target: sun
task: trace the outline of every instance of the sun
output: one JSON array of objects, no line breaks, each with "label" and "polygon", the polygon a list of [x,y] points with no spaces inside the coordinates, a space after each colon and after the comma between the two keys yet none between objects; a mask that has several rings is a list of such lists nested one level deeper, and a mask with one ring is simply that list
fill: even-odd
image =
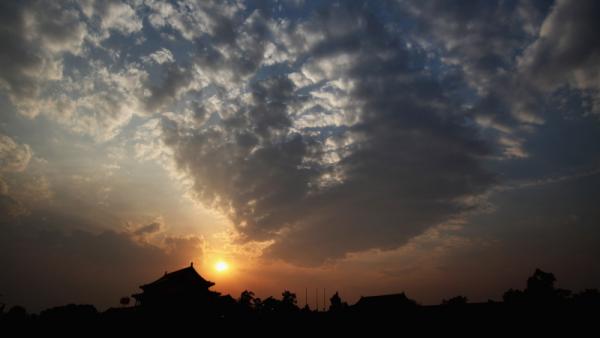
[{"label": "sun", "polygon": [[220,260],[222,261],[218,261],[215,265],[215,270],[218,272],[224,272],[229,269],[229,265],[227,262]]}]

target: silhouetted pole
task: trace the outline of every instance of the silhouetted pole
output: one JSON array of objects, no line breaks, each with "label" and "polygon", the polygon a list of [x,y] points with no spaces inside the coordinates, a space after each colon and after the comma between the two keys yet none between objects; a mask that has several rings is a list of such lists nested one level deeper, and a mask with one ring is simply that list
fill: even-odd
[{"label": "silhouetted pole", "polygon": [[315,308],[317,312],[319,310],[318,301],[319,301],[318,294],[318,288],[316,288],[316,298],[315,296],[316,304],[316,308]]},{"label": "silhouetted pole", "polygon": [[305,291],[305,307],[309,306],[308,305],[308,288],[306,288]]},{"label": "silhouetted pole", "polygon": [[326,291],[324,287],[323,296],[323,311],[326,311]]}]

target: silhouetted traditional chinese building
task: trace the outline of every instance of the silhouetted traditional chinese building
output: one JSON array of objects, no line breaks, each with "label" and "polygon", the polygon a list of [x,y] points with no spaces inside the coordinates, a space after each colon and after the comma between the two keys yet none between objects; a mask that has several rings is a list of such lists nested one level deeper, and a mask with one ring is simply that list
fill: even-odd
[{"label": "silhouetted traditional chinese building", "polygon": [[136,305],[141,306],[197,306],[210,305],[214,300],[219,298],[220,293],[208,289],[215,284],[203,278],[194,268],[192,263],[190,266],[170,273],[165,273],[162,277],[151,283],[140,286],[143,292],[131,295],[136,301]]},{"label": "silhouetted traditional chinese building", "polygon": [[405,293],[400,293],[396,294],[382,295],[377,296],[361,297],[357,303],[352,307],[356,311],[371,313],[380,312],[394,312],[400,310],[409,310],[414,309],[417,305],[415,301],[407,297]]}]

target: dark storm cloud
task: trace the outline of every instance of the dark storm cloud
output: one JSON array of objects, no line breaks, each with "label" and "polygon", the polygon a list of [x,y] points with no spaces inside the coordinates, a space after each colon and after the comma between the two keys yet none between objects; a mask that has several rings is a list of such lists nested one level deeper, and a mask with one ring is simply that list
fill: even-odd
[{"label": "dark storm cloud", "polygon": [[[307,34],[323,35],[322,39],[308,50],[304,57],[314,64],[322,63],[356,85],[349,92],[350,100],[360,113],[359,122],[335,136],[353,140],[349,154],[334,166],[323,163],[325,129],[312,134],[305,130],[294,131],[291,118],[304,98],[288,79],[279,77],[262,80],[251,85],[249,98],[241,109],[222,121],[222,125],[194,131],[187,130],[173,121],[165,120],[163,124],[167,144],[173,148],[178,165],[195,179],[195,191],[202,200],[213,203],[228,212],[243,240],[275,240],[266,255],[302,264],[314,264],[352,252],[375,248],[392,249],[401,245],[430,227],[443,223],[471,208],[464,200],[483,192],[494,182],[493,175],[482,168],[481,159],[490,154],[490,148],[465,121],[468,113],[445,90],[452,80],[432,76],[425,69],[423,50],[406,48],[405,41],[388,31],[375,15],[360,5],[344,4],[319,11],[306,24]],[[342,172],[342,181],[325,187],[320,186],[324,176]],[[333,57],[347,57],[347,67],[339,67]]]}]

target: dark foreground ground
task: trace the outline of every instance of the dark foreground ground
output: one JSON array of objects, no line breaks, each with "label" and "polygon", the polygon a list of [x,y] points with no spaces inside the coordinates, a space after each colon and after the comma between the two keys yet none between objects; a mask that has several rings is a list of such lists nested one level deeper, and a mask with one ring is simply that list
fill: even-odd
[{"label": "dark foreground ground", "polygon": [[534,334],[535,336],[560,334],[572,337],[581,336],[598,337],[600,324],[600,306],[596,304],[550,304],[538,305],[494,303],[429,306],[418,306],[402,309],[356,309],[350,308],[336,312],[314,312],[299,310],[287,313],[262,313],[239,311],[225,315],[210,314],[200,311],[171,309],[171,311],[146,309],[139,307],[112,309],[99,314],[92,306],[72,305],[53,309],[38,315],[20,316],[16,313],[4,314],[0,321],[1,332],[6,333],[5,337],[33,334],[64,334],[85,336],[94,335],[106,336],[128,334],[188,334],[197,335],[208,334],[265,336],[326,335],[349,335],[398,336],[410,334],[464,334],[480,336]]}]

